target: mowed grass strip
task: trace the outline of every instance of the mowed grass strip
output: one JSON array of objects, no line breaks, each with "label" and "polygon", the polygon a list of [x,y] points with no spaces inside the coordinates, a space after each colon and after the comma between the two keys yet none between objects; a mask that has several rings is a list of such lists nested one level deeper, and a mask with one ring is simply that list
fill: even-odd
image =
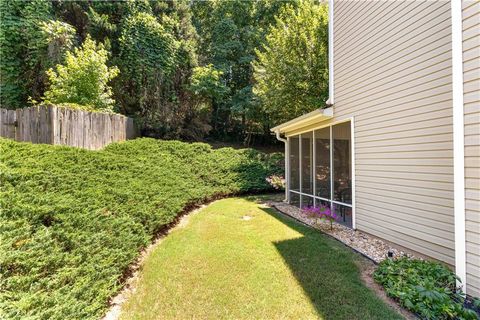
[{"label": "mowed grass strip", "polygon": [[399,315],[386,305],[369,289],[361,282],[357,261],[364,258],[324,235],[257,203],[253,198],[233,198],[217,201],[190,217],[188,224],[173,230],[152,252],[145,260],[135,292],[122,307],[121,319],[338,319],[402,319]]}]

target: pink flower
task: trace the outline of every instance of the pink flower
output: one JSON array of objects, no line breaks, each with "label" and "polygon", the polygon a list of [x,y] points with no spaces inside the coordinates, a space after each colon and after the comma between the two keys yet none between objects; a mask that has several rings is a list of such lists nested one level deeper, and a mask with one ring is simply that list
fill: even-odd
[{"label": "pink flower", "polygon": [[333,221],[335,221],[338,217],[335,212],[332,211],[329,206],[321,205],[319,207],[309,206],[303,208],[304,213],[308,216],[315,219],[316,218],[322,220],[326,220],[330,222],[331,228],[333,228]]}]

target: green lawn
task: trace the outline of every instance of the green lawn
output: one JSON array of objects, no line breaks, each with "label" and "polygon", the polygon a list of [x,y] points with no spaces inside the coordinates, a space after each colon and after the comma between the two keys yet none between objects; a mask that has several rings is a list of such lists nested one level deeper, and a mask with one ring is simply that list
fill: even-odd
[{"label": "green lawn", "polygon": [[[186,225],[175,229],[155,248],[145,261],[135,293],[122,306],[122,319],[312,319],[402,319],[361,282],[358,263],[363,258],[332,239],[279,214],[274,210],[260,205],[251,198],[232,198],[215,202],[191,217]],[[243,220],[242,216],[250,216],[251,220]]]}]

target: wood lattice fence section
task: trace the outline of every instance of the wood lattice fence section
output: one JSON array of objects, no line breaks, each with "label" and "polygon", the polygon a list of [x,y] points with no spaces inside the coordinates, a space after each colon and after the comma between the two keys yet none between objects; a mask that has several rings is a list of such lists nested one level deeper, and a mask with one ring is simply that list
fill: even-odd
[{"label": "wood lattice fence section", "polygon": [[19,109],[14,110],[0,109],[0,136],[20,141],[60,145],[65,145],[94,150],[100,149],[110,143],[135,138],[137,134],[134,126],[133,119],[117,114],[90,112],[59,107],[51,106],[42,106]]}]

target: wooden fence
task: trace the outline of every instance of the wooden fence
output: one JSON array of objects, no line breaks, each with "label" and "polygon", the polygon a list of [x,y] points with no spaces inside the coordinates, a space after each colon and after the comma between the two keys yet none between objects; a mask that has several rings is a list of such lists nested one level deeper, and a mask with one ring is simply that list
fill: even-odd
[{"label": "wooden fence", "polygon": [[133,119],[121,115],[104,113],[82,111],[49,105],[12,110],[0,109],[0,136],[21,141],[71,146],[94,150],[100,149],[110,143],[135,138],[137,134],[134,126]]}]

